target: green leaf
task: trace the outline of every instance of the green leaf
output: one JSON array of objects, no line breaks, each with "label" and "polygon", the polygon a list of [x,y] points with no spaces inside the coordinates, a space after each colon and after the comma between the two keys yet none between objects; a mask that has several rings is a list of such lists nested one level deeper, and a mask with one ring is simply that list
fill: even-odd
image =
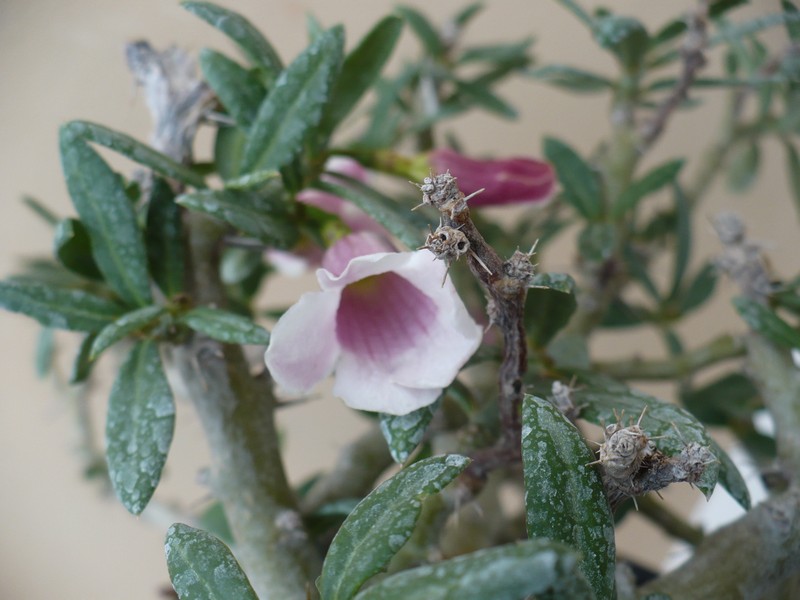
[{"label": "green leaf", "polygon": [[395,462],[402,464],[407,460],[413,451],[422,440],[428,426],[440,404],[439,399],[432,404],[405,415],[380,414],[380,429],[388,444],[391,455]]},{"label": "green leaf", "polygon": [[577,307],[577,303],[575,295],[575,282],[569,275],[558,273],[542,273],[535,276],[527,293],[524,317],[525,330],[537,347],[545,347],[549,342],[568,322]]},{"label": "green leaf", "polygon": [[[651,38],[650,47],[651,50],[657,46],[673,40],[682,34],[686,31],[686,22],[684,18],[681,20],[673,21],[664,26],[661,30]],[[715,19],[724,15],[727,11],[747,3],[750,0],[717,0],[711,4],[708,14],[710,19]]]},{"label": "green leaf", "polygon": [[38,378],[42,379],[48,375],[52,369],[55,352],[55,347],[54,330],[43,326],[37,339],[35,351],[35,371]]},{"label": "green leaf", "polygon": [[347,56],[343,63],[341,72],[334,85],[329,102],[325,109],[319,128],[322,136],[326,138],[351,111],[376,80],[393,51],[402,29],[403,21],[395,16],[389,16],[378,22],[372,29]]},{"label": "green leaf", "polygon": [[691,212],[688,200],[681,186],[675,183],[673,187],[677,221],[675,232],[676,240],[672,284],[668,299],[674,299],[679,295],[683,282],[684,277],[691,255],[692,240],[691,221]]},{"label": "green leaf", "polygon": [[118,317],[125,310],[120,305],[110,300],[82,290],[58,287],[25,281],[0,281],[0,306],[10,311],[24,314],[33,318],[46,327],[88,332],[97,332]]},{"label": "green leaf", "polygon": [[121,367],[111,390],[106,425],[106,452],[110,479],[115,492],[122,503],[132,514],[139,515],[148,503],[159,481],[173,435],[175,410],[171,391],[164,372],[157,344],[153,341],[141,341],[136,344]]},{"label": "green leaf", "polygon": [[533,43],[533,38],[529,37],[517,42],[466,47],[458,57],[457,63],[461,64],[473,62],[483,62],[481,61],[501,63],[513,62],[528,58],[528,51]]},{"label": "green leaf", "polygon": [[452,20],[454,24],[461,28],[465,27],[473,18],[485,8],[484,3],[479,1],[468,5],[462,9],[454,16]]},{"label": "green leaf", "polygon": [[255,119],[259,108],[266,94],[266,90],[255,75],[221,53],[208,49],[203,49],[198,59],[205,78],[218,97],[222,104],[240,127],[247,129]]},{"label": "green leaf", "polygon": [[584,10],[576,0],[556,0],[576,16],[581,21],[587,26],[591,28],[594,26],[594,20],[585,9]]},{"label": "green leaf", "polygon": [[73,361],[71,371],[68,380],[70,384],[75,384],[83,382],[88,379],[92,369],[93,363],[90,358],[90,351],[97,334],[92,333],[85,336],[80,345],[78,352]]},{"label": "green leaf", "polygon": [[798,217],[800,217],[800,156],[794,146],[790,143],[786,143],[787,174],[789,178],[790,190],[793,196],[795,207]]},{"label": "green leaf", "polygon": [[246,576],[230,550],[224,543],[210,533],[177,522],[171,526],[166,535],[165,550],[169,575],[179,600],[259,600]]},{"label": "green leaf", "polygon": [[546,157],[555,167],[559,181],[564,188],[566,200],[585,218],[592,219],[599,217],[603,210],[603,204],[600,187],[596,174],[588,164],[570,147],[557,139],[548,137],[544,141],[544,153]]},{"label": "green leaf", "polygon": [[781,5],[784,13],[794,18],[786,22],[786,27],[788,35],[793,42],[800,42],[800,10],[791,0],[782,0]]},{"label": "green leaf", "polygon": [[199,188],[206,187],[203,177],[188,167],[177,162],[172,159],[127,135],[113,130],[101,125],[83,121],[72,121],[61,127],[62,154],[64,145],[69,143],[74,138],[78,138],[95,143],[115,151],[135,162],[148,167],[162,176],[180,181],[189,185]]},{"label": "green leaf", "polygon": [[282,61],[273,47],[262,35],[251,22],[239,14],[232,11],[207,2],[183,2],[182,6],[226,35],[239,46],[253,66],[260,68],[266,75],[268,82],[272,82],[283,69]]},{"label": "green leaf", "polygon": [[613,203],[611,213],[613,217],[620,218],[630,211],[637,207],[642,199],[668,185],[674,181],[684,164],[683,159],[670,161],[652,169],[641,178],[630,184]]},{"label": "green leaf", "polygon": [[258,170],[277,169],[289,164],[295,156],[299,154],[308,135],[319,124],[323,109],[329,98],[332,86],[341,64],[343,40],[342,27],[335,27],[323,34],[293,61],[279,76],[274,87],[261,105],[249,133],[242,166],[245,173]]},{"label": "green leaf", "polygon": [[388,577],[358,594],[355,600],[517,600],[534,596],[545,598],[568,598],[572,600],[588,600],[593,598],[592,592],[577,570],[578,557],[571,548],[549,540],[527,540],[521,542],[482,550],[437,563],[407,570]]},{"label": "green leaf", "polygon": [[88,359],[94,361],[101,353],[114,344],[133,333],[142,331],[161,318],[167,312],[165,308],[160,306],[147,306],[125,314],[101,330],[92,344]]},{"label": "green leaf", "polygon": [[409,210],[395,201],[370,187],[352,178],[331,172],[326,174],[326,178],[341,181],[342,185],[319,180],[313,183],[311,187],[324,191],[347,200],[351,202],[383,226],[409,248],[417,248],[423,239],[422,228],[417,223]]},{"label": "green leaf", "polygon": [[609,223],[597,222],[599,223],[590,223],[580,232],[578,240],[578,248],[581,256],[584,260],[599,263],[608,260],[613,254],[618,241],[618,233],[613,224]]},{"label": "green leaf", "polygon": [[431,495],[437,493],[460,474],[470,462],[468,458],[456,454],[425,459],[405,468],[380,486],[359,503],[342,525],[331,544],[317,584],[324,600],[343,600],[352,598],[366,580],[385,568],[391,558],[408,540],[420,513],[422,500]]},{"label": "green leaf", "polygon": [[733,420],[748,420],[752,418],[753,412],[761,408],[762,404],[757,390],[750,378],[741,373],[736,372],[727,374],[720,378],[702,387],[681,394],[681,400],[684,406],[699,419],[708,425],[727,426]]},{"label": "green leaf", "polygon": [[689,284],[686,290],[680,297],[680,313],[684,314],[689,312],[700,306],[708,300],[713,294],[718,278],[718,270],[713,264],[709,263],[701,268]]},{"label": "green leaf", "polygon": [[236,344],[244,344],[265,345],[269,344],[269,333],[263,328],[256,324],[249,318],[223,310],[209,307],[198,307],[189,311],[180,317],[179,321],[192,329],[213,339],[227,343]]},{"label": "green leaf", "polygon": [[526,394],[523,402],[522,417],[522,456],[524,473],[527,532],[530,538],[546,538],[564,543],[576,549],[585,557],[579,566],[591,585],[597,598],[613,598],[615,594],[615,561],[614,522],[601,480],[596,470],[588,464],[595,460],[576,427],[565,418],[550,401]]},{"label": "green leaf", "polygon": [[592,93],[613,90],[614,84],[610,79],[587,71],[565,65],[551,64],[531,70],[527,73],[533,77],[565,90],[578,93]]},{"label": "green leaf", "polygon": [[62,164],[69,192],[81,220],[89,235],[92,251],[96,264],[111,288],[130,304],[143,306],[150,303],[151,296],[145,247],[134,209],[119,178],[99,155],[82,139],[73,135],[73,130],[69,126],[61,128],[60,139]]},{"label": "green leaf", "polygon": [[156,283],[168,299],[184,291],[185,287],[185,272],[186,264],[182,218],[182,212],[175,200],[175,195],[170,185],[164,180],[155,176],[152,182],[147,210],[145,238],[150,273]]},{"label": "green leaf", "polygon": [[740,315],[751,328],[775,344],[791,349],[800,348],[800,333],[767,307],[754,300],[744,297],[735,297],[733,301],[734,306]]},{"label": "green leaf", "polygon": [[312,43],[324,33],[325,29],[319,20],[313,14],[309,13],[306,16],[306,29],[309,42]]},{"label": "green leaf", "polygon": [[512,119],[516,118],[518,114],[517,110],[507,102],[489,90],[487,86],[462,80],[455,80],[456,93],[462,100],[467,102],[471,106],[476,106],[502,117]]},{"label": "green leaf", "polygon": [[602,327],[613,328],[621,328],[637,326],[649,320],[652,316],[648,310],[640,306],[628,303],[620,298],[615,298],[611,303],[607,311],[601,324]]},{"label": "green leaf", "polygon": [[220,126],[217,131],[214,147],[214,164],[220,176],[225,180],[233,179],[241,175],[241,167],[247,138],[245,132],[240,128]]},{"label": "green leaf", "polygon": [[223,542],[227,544],[234,544],[234,537],[230,527],[230,524],[221,501],[214,501],[198,518],[198,524],[206,531],[217,537]]},{"label": "green leaf", "polygon": [[730,457],[719,445],[712,437],[710,445],[711,450],[716,456],[720,462],[718,479],[720,484],[726,489],[733,499],[737,501],[745,510],[751,509],[751,501],[750,494],[744,479],[735,464]]},{"label": "green leaf", "polygon": [[291,247],[297,239],[298,232],[288,215],[283,199],[277,195],[255,191],[235,190],[208,190],[179,196],[176,201],[179,205],[208,214],[228,223],[232,226],[273,246],[283,248]]},{"label": "green leaf", "polygon": [[593,27],[595,40],[603,47],[615,54],[625,69],[630,72],[636,72],[640,67],[650,42],[649,35],[643,24],[636,19],[609,14],[596,20]]},{"label": "green leaf", "polygon": [[54,244],[54,254],[62,265],[73,272],[91,279],[101,279],[102,277],[93,257],[89,235],[82,223],[76,219],[68,218],[60,221],[56,226]]},{"label": "green leaf", "polygon": [[727,183],[730,190],[737,193],[742,193],[749,189],[756,180],[760,163],[760,153],[758,145],[754,142],[737,144],[733,150],[727,166]]},{"label": "green leaf", "polygon": [[394,9],[410,26],[422,44],[427,54],[433,57],[439,57],[443,55],[445,50],[441,40],[433,24],[420,12],[409,6],[399,6]]},{"label": "green leaf", "polygon": [[57,214],[56,214],[40,201],[30,196],[24,195],[21,200],[27,207],[49,225],[55,226],[60,220]]}]

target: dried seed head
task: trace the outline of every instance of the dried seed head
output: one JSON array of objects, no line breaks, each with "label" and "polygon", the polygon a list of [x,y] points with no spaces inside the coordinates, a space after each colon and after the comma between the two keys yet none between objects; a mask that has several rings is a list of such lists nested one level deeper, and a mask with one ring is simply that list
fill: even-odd
[{"label": "dried seed head", "polygon": [[775,287],[772,282],[769,268],[761,245],[746,238],[744,223],[735,213],[724,212],[715,216],[712,223],[723,247],[723,253],[714,259],[714,263],[718,270],[726,274],[738,285],[745,296],[762,303],[766,303],[769,295],[775,291]]},{"label": "dried seed head", "polygon": [[639,425],[644,414],[644,410],[638,422],[627,427],[622,426],[620,415],[617,422],[604,428],[604,442],[599,449],[598,463],[602,465],[606,476],[616,480],[627,480],[633,477],[640,469],[644,460],[652,456],[656,449],[654,445]]},{"label": "dried seed head", "polygon": [[714,217],[712,221],[712,225],[723,245],[738,244],[745,240],[745,227],[743,222],[739,216],[731,212],[721,212]]},{"label": "dried seed head", "polygon": [[534,265],[530,262],[531,254],[516,250],[512,256],[505,262],[503,266],[505,274],[510,278],[518,280],[528,287],[534,276],[535,272]]},{"label": "dried seed head", "polygon": [[448,170],[448,172],[424,178],[422,185],[417,184],[422,194],[422,205],[428,204],[434,206],[442,213],[446,213],[452,218],[467,209],[467,204],[464,194],[459,190],[456,178],[451,175]]},{"label": "dried seed head", "polygon": [[452,227],[440,225],[437,229],[429,234],[423,247],[431,251],[437,258],[445,261],[448,266],[454,261],[458,259],[469,251],[470,247],[469,241],[464,233],[457,229]]}]

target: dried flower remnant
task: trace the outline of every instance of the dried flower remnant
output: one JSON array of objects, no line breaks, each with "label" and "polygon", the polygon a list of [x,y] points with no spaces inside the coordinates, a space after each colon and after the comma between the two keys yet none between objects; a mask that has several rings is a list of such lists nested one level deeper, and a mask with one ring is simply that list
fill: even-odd
[{"label": "dried flower remnant", "polygon": [[718,270],[728,275],[739,287],[744,296],[751,299],[765,304],[768,296],[774,291],[768,266],[762,251],[762,246],[747,239],[744,223],[738,215],[730,212],[723,212],[716,215],[712,220],[712,224],[723,247],[723,253],[715,259],[714,263]]},{"label": "dried flower remnant", "polygon": [[317,383],[335,371],[334,393],[352,408],[398,415],[403,415],[431,404],[454,378],[481,342],[483,332],[470,316],[452,284],[439,285],[446,267],[423,251],[398,253],[387,251],[386,243],[369,232],[344,237],[330,248],[316,274],[322,291],[307,293],[283,315],[274,328],[265,357],[266,363],[276,382],[288,391],[300,394],[307,392]]}]

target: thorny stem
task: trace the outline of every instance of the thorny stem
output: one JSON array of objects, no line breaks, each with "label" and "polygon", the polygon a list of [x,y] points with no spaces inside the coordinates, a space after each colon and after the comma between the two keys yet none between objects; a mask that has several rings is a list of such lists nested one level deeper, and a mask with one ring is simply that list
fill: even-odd
[{"label": "thorny stem", "polygon": [[744,339],[740,337],[734,337],[727,334],[714,339],[706,345],[687,352],[683,354],[660,360],[646,360],[638,357],[617,361],[601,361],[593,363],[592,369],[618,379],[629,380],[671,380],[684,377],[722,361],[744,356],[746,352]]}]

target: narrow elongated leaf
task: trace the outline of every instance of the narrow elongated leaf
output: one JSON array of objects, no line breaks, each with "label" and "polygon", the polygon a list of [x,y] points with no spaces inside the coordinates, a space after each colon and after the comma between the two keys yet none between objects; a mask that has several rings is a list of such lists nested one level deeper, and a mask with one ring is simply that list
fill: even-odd
[{"label": "narrow elongated leaf", "polygon": [[395,16],[389,16],[378,22],[373,28],[346,57],[343,63],[341,72],[334,85],[330,101],[325,109],[319,130],[323,136],[329,135],[340,122],[350,113],[357,103],[378,77],[383,67],[393,51],[402,29],[403,21]]},{"label": "narrow elongated leaf", "polygon": [[196,331],[214,339],[228,343],[237,344],[248,344],[265,345],[269,343],[269,333],[250,319],[224,310],[207,307],[199,307],[191,310],[180,317],[179,321]]},{"label": "narrow elongated leaf", "polygon": [[527,73],[531,76],[566,90],[578,93],[592,93],[610,90],[614,89],[614,83],[608,78],[576,68],[565,65],[553,64],[533,69]]},{"label": "narrow elongated leaf", "polygon": [[712,296],[718,279],[718,271],[713,264],[709,263],[702,267],[691,281],[682,295],[680,299],[680,312],[684,314],[700,306]]},{"label": "narrow elongated leaf", "polygon": [[173,436],[175,411],[172,394],[163,369],[157,343],[152,341],[141,341],[134,346],[121,368],[111,390],[106,425],[106,453],[111,483],[118,498],[130,513],[138,515],[144,510],[157,486]]},{"label": "narrow elongated leaf", "polygon": [[738,503],[746,510],[751,509],[751,497],[745,481],[735,464],[730,457],[719,445],[712,437],[710,446],[712,451],[716,456],[720,462],[719,469],[719,482]]},{"label": "narrow elongated leaf", "polygon": [[198,188],[206,187],[203,177],[189,168],[127,135],[113,130],[101,125],[85,121],[72,121],[61,127],[62,148],[67,138],[78,138],[98,144],[119,153],[133,161],[145,166],[165,177],[177,180]]},{"label": "narrow elongated leaf", "polygon": [[145,234],[150,273],[165,296],[169,298],[183,291],[185,287],[185,269],[186,262],[181,208],[176,204],[174,191],[164,179],[156,177],[152,183],[147,211],[147,226]]},{"label": "narrow elongated leaf", "polygon": [[676,215],[677,219],[675,233],[676,240],[672,282],[669,299],[677,298],[683,285],[684,276],[691,256],[692,242],[691,215],[689,202],[682,187],[677,182],[673,185]]},{"label": "narrow elongated leaf", "polygon": [[612,216],[619,218],[629,211],[635,208],[644,197],[655,192],[674,181],[684,164],[684,160],[672,160],[651,170],[640,179],[634,182],[617,198],[612,207]]},{"label": "narrow elongated leaf", "polygon": [[796,348],[800,349],[800,333],[767,307],[754,300],[744,297],[735,297],[732,302],[741,316],[753,330],[759,333],[774,343],[790,349]]},{"label": "narrow elongated leaf", "polygon": [[100,330],[123,313],[124,308],[112,301],[92,294],[82,290],[58,287],[25,281],[0,282],[0,306],[10,311],[24,314],[33,318],[46,327],[78,331],[95,332]]},{"label": "narrow elongated leaf", "polygon": [[342,27],[334,27],[322,35],[290,64],[281,74],[269,94],[260,107],[250,131],[244,152],[243,171],[248,172],[259,170],[276,169],[288,165],[301,150],[308,133],[318,125],[322,115],[322,111],[330,96],[332,85],[341,66],[343,35]]},{"label": "narrow elongated leaf", "polygon": [[82,139],[74,136],[74,131],[67,126],[61,129],[60,140],[62,164],[69,192],[80,218],[90,237],[92,252],[97,266],[112,289],[130,304],[143,306],[150,303],[151,297],[146,255],[142,233],[138,226],[134,209],[119,178],[99,155]]},{"label": "narrow elongated leaf", "polygon": [[635,72],[639,68],[649,44],[649,35],[643,24],[637,20],[629,17],[608,14],[595,20],[593,31],[595,39],[602,47],[607,49],[617,56],[620,63],[630,72]]},{"label": "narrow elongated leaf", "polygon": [[548,540],[529,540],[521,542],[478,551],[438,563],[407,570],[391,576],[358,594],[355,600],[519,600],[533,595],[574,600],[589,600],[593,598],[591,590],[577,569],[578,558],[575,552],[565,545]]},{"label": "narrow elongated leaf", "polygon": [[452,21],[461,28],[465,27],[476,15],[485,8],[484,3],[479,1],[468,5],[462,9],[453,17]]},{"label": "narrow elongated leaf", "polygon": [[270,82],[274,80],[283,69],[282,61],[273,47],[268,41],[256,28],[253,24],[241,15],[225,8],[206,2],[183,2],[182,6],[226,35],[237,44],[254,66],[258,67],[263,71]]},{"label": "narrow elongated leaf", "polygon": [[402,243],[411,248],[418,247],[423,238],[422,228],[417,225],[413,215],[410,211],[393,200],[370,187],[354,179],[334,173],[325,173],[328,177],[341,181],[343,185],[336,184],[325,181],[318,181],[311,185],[318,189],[348,200],[382,225],[393,235],[397,237]]},{"label": "narrow elongated leaf", "polygon": [[444,47],[434,25],[420,12],[409,6],[399,6],[394,9],[410,26],[422,44],[428,54],[433,57],[438,57],[442,55],[444,51]]},{"label": "narrow elongated leaf", "polygon": [[78,352],[73,361],[71,371],[68,380],[70,384],[75,384],[80,383],[88,379],[94,363],[90,360],[90,351],[97,334],[92,333],[87,335],[82,341],[79,347]]},{"label": "narrow elongated leaf", "polygon": [[35,354],[35,371],[38,378],[42,379],[49,374],[53,365],[53,361],[55,354],[55,347],[54,330],[43,326],[37,339]]},{"label": "narrow elongated leaf", "polygon": [[233,179],[241,175],[241,166],[244,154],[244,150],[246,143],[246,132],[240,128],[221,126],[217,131],[214,148],[214,163],[217,170],[221,177],[225,180]]},{"label": "narrow elongated leaf", "polygon": [[101,274],[94,260],[89,235],[84,226],[76,219],[68,218],[60,221],[57,225],[55,231],[54,252],[59,261],[68,269],[73,272],[91,279],[101,279]]},{"label": "narrow elongated leaf", "polygon": [[518,113],[514,107],[483,85],[461,80],[455,80],[456,94],[464,101],[473,106],[477,106],[497,115],[506,118],[512,119],[517,117]]},{"label": "narrow elongated leaf", "polygon": [[601,480],[596,470],[587,464],[595,460],[577,429],[549,401],[527,394],[523,401],[522,428],[522,456],[524,473],[527,532],[530,538],[546,538],[564,543],[578,550],[584,558],[579,566],[592,587],[597,598],[613,598],[615,594],[615,557],[614,522]]},{"label": "narrow elongated leaf", "polygon": [[503,63],[512,62],[527,58],[529,49],[533,43],[533,38],[529,37],[517,42],[466,47],[456,61],[460,64],[474,62],[488,62]]},{"label": "narrow elongated leaf", "polygon": [[56,214],[43,203],[35,198],[26,195],[22,197],[21,201],[35,214],[41,218],[46,223],[53,226],[57,225],[60,220],[59,216]]},{"label": "narrow elongated leaf", "polygon": [[285,208],[271,198],[259,192],[239,190],[209,190],[180,196],[177,203],[190,209],[203,212],[228,223],[234,227],[273,246],[283,248],[290,247],[296,240],[299,233],[288,217]]},{"label": "narrow elongated leaf", "polygon": [[787,143],[785,147],[786,148],[787,174],[789,178],[790,190],[793,197],[797,216],[800,217],[800,156],[793,144]]},{"label": "narrow elongated leaf", "polygon": [[179,600],[259,600],[253,588],[229,548],[221,541],[210,533],[177,522],[171,526],[166,535],[165,550],[169,575]]},{"label": "narrow elongated leaf", "polygon": [[800,17],[800,10],[791,0],[782,0],[781,5],[785,13],[795,18],[786,22],[786,26],[787,32],[790,38],[793,42],[800,42]]},{"label": "narrow elongated leaf", "polygon": [[208,49],[202,49],[199,58],[199,63],[207,82],[217,95],[223,105],[239,126],[245,129],[251,125],[266,94],[266,90],[256,76],[238,64],[221,53]]},{"label": "narrow elongated leaf", "polygon": [[543,273],[535,276],[527,293],[524,323],[526,331],[535,345],[543,348],[567,323],[577,307],[574,281],[569,275],[557,273]]},{"label": "narrow elongated leaf", "polygon": [[387,442],[391,454],[394,461],[401,464],[405,462],[423,438],[429,424],[440,404],[438,400],[432,404],[405,415],[380,414],[380,429]]},{"label": "narrow elongated leaf", "polygon": [[591,28],[594,26],[594,20],[584,8],[575,0],[555,0],[561,4],[576,16],[581,21],[586,25]]},{"label": "narrow elongated leaf", "polygon": [[347,518],[335,536],[323,565],[322,574],[317,584],[324,600],[344,600],[352,598],[365,581],[385,568],[391,558],[408,540],[419,516],[423,499],[438,492],[459,475],[470,462],[468,458],[457,455],[432,457],[418,462],[404,469],[380,486],[361,501]]},{"label": "narrow elongated leaf", "polygon": [[592,219],[602,215],[603,205],[600,188],[596,175],[589,165],[570,147],[564,143],[554,138],[545,138],[544,145],[544,153],[546,157],[555,167],[559,181],[564,188],[566,199],[581,215],[588,219]]},{"label": "narrow elongated leaf", "polygon": [[145,329],[166,313],[166,309],[160,306],[148,306],[125,314],[99,332],[91,347],[89,354],[89,359],[94,360],[109,347],[131,334]]},{"label": "narrow elongated leaf", "polygon": [[742,143],[734,148],[728,164],[727,183],[730,190],[734,192],[741,193],[749,189],[755,181],[758,174],[758,170],[760,165],[760,151],[758,145],[754,142]]}]

